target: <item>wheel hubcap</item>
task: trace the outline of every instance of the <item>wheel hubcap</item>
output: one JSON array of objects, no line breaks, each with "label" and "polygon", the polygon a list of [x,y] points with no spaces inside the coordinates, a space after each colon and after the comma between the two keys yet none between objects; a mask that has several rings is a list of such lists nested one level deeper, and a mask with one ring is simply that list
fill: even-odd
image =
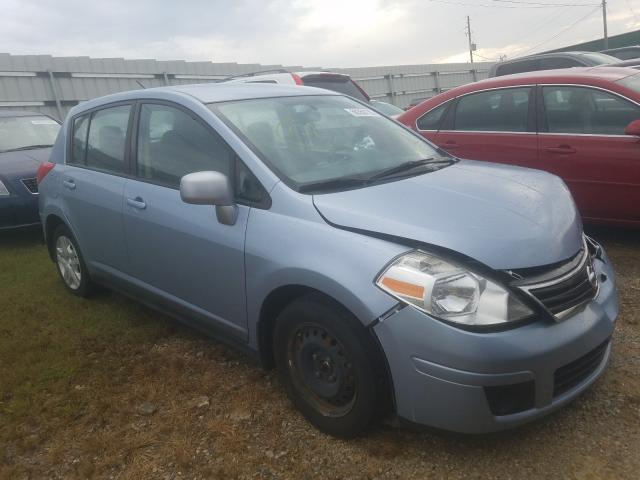
[{"label": "wheel hubcap", "polygon": [[58,238],[56,244],[56,258],[58,267],[64,282],[70,288],[74,290],[78,289],[81,283],[82,277],[81,272],[80,261],[76,250],[72,242],[65,236],[63,235]]},{"label": "wheel hubcap", "polygon": [[349,412],[355,402],[357,390],[355,374],[352,361],[346,350],[333,334],[318,325],[304,324],[294,331],[289,341],[289,366],[294,382],[305,398],[321,413],[326,416],[342,416]]}]

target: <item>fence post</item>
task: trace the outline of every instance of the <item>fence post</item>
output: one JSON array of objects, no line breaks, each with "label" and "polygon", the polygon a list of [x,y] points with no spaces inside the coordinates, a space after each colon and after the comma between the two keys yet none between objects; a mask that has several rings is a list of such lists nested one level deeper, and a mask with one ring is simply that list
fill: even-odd
[{"label": "fence post", "polygon": [[168,76],[166,72],[163,72],[163,74],[164,82],[166,86],[170,86],[170,84]]},{"label": "fence post", "polygon": [[58,94],[57,83],[51,70],[46,70],[49,78],[51,88],[55,102],[58,114],[59,120],[62,121],[64,120],[60,99]]},{"label": "fence post", "polygon": [[473,81],[476,82],[477,80],[477,71],[474,67],[474,69],[471,69],[470,72],[472,75]]},{"label": "fence post", "polygon": [[440,72],[438,71],[433,71],[432,73],[434,80],[434,89],[436,93],[437,94],[441,93],[440,80]]},{"label": "fence post", "polygon": [[396,94],[394,86],[393,77],[393,75],[394,74],[390,73],[384,76],[387,78],[388,83],[389,95],[391,103],[395,105],[395,100]]}]

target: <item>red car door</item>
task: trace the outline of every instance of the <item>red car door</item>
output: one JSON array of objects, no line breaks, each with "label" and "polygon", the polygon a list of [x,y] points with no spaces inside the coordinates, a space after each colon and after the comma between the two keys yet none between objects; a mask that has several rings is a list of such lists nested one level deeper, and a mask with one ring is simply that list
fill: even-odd
[{"label": "red car door", "polygon": [[536,166],[538,153],[535,129],[535,110],[533,98],[533,86],[500,88],[470,93],[457,98],[449,109],[438,131],[431,131],[421,128],[428,125],[430,118],[438,113],[436,108],[417,121],[417,127],[424,136],[442,148],[460,158],[497,162],[532,167]]},{"label": "red car door", "polygon": [[631,121],[640,119],[640,106],[615,94],[604,90],[582,86],[554,85],[540,87],[540,110],[545,114],[541,116],[539,140],[540,167],[563,178],[571,191],[582,215],[587,221],[623,225],[640,224],[640,137],[624,135],[625,128]]}]

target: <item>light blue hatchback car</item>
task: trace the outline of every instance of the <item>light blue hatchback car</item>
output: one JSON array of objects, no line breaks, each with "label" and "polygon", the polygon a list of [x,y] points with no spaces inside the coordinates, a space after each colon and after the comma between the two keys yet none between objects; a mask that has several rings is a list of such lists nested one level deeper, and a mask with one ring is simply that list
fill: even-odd
[{"label": "light blue hatchback car", "polygon": [[209,84],[150,89],[107,96],[74,107],[63,125],[50,159],[39,168],[40,212],[49,251],[68,290],[84,297],[96,283],[124,293],[249,352],[267,367],[276,365],[291,401],[317,428],[337,436],[356,436],[379,417],[392,413],[409,422],[460,432],[488,432],[515,426],[548,413],[576,397],[600,376],[608,362],[618,306],[613,270],[601,246],[585,236],[571,196],[560,178],[539,171],[454,158],[393,121],[349,97],[319,89],[273,85]]}]

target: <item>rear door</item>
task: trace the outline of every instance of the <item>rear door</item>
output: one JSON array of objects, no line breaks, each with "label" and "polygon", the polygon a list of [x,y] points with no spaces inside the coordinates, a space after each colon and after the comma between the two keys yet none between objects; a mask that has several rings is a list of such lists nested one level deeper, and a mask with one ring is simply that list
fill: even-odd
[{"label": "rear door", "polygon": [[470,93],[457,98],[456,102],[449,110],[441,128],[432,139],[437,145],[456,156],[463,158],[520,165],[535,168],[537,161],[537,144],[535,128],[534,88],[529,86],[494,89]]},{"label": "rear door", "polygon": [[192,112],[172,104],[143,102],[140,106],[135,146],[134,177],[126,183],[124,212],[126,239],[134,277],[142,289],[153,294],[156,301],[166,301],[169,307],[185,313],[187,317],[199,321],[206,328],[212,327],[234,337],[246,339],[246,310],[244,256],[245,231],[250,208],[244,205],[238,205],[239,213],[235,225],[226,225],[218,222],[214,206],[187,204],[180,199],[179,184],[183,175],[198,171],[219,171],[234,179],[236,164],[235,154],[220,137]]},{"label": "rear door", "polygon": [[126,271],[128,263],[124,238],[122,215],[123,192],[128,172],[129,159],[127,146],[129,137],[132,107],[131,103],[121,103],[102,107],[76,117],[72,120],[70,144],[62,178],[63,205],[68,219],[90,269],[94,274],[98,269],[102,272],[113,270]]},{"label": "rear door", "polygon": [[551,85],[539,87],[540,132],[539,141],[541,167],[562,177],[568,185],[583,216],[589,219],[615,221],[640,221],[640,141],[639,137],[624,135],[624,129],[631,121],[640,119],[640,106],[609,91],[590,87],[570,85]]}]

